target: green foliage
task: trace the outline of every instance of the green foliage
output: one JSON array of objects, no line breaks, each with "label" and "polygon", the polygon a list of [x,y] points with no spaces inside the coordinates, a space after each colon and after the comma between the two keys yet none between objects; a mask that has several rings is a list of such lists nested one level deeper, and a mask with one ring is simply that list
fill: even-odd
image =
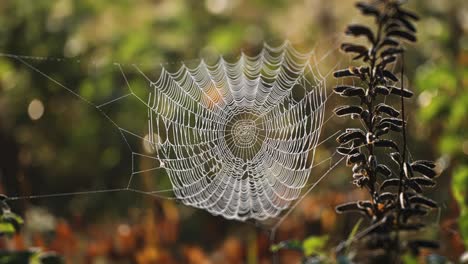
[{"label": "green foliage", "polygon": [[468,166],[464,165],[459,167],[454,173],[453,176],[452,189],[454,196],[460,207],[460,216],[458,220],[461,234],[464,239],[465,246],[468,247]]},{"label": "green foliage", "polygon": [[6,235],[10,236],[14,234],[19,231],[19,227],[23,224],[23,219],[19,216],[9,210],[6,210],[1,214],[0,219],[0,235]]},{"label": "green foliage", "polygon": [[[60,257],[52,253],[44,252],[39,249],[32,248],[27,250],[21,251],[16,251],[0,250],[0,264],[26,263],[35,264],[58,264],[63,263]],[[20,227],[24,222],[22,218],[16,214],[11,211],[8,205],[5,201],[6,197],[2,195],[0,203],[0,235],[11,236],[19,232]]]},{"label": "green foliage", "polygon": [[318,257],[326,259],[327,255],[324,249],[328,241],[328,236],[310,236],[302,241],[294,240],[287,241],[283,241],[277,244],[271,245],[271,251],[276,252],[280,250],[293,250],[301,252],[306,259],[312,257]]},{"label": "green foliage", "polygon": [[37,249],[31,249],[26,251],[4,252],[0,252],[0,264],[26,263],[33,264],[59,264],[63,263],[60,257],[54,254],[49,253],[45,253]]},{"label": "green foliage", "polygon": [[311,236],[307,238],[302,242],[302,244],[303,252],[306,257],[311,256],[315,254],[321,254],[328,240],[328,236]]}]

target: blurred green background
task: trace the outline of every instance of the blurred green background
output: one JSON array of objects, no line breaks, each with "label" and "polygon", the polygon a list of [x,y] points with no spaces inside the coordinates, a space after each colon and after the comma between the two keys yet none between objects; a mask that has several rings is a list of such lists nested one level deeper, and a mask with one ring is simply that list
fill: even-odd
[{"label": "blurred green background", "polygon": [[[353,7],[355,1],[215,0],[118,0],[114,1],[94,0],[2,0],[0,7],[0,191],[10,196],[21,196],[118,188],[125,187],[131,172],[131,154],[114,126],[96,109],[13,58],[9,54],[38,57],[23,59],[68,87],[87,100],[97,104],[124,94],[125,84],[113,63],[147,65],[147,72],[162,65],[173,69],[181,61],[223,54],[235,56],[242,50],[257,50],[263,42],[278,43],[288,39],[300,49],[307,50],[326,40],[339,36],[348,23],[364,20]],[[0,243],[3,248],[22,248],[36,246],[56,251],[71,263],[270,263],[268,224],[242,223],[226,220],[170,201],[127,192],[110,193],[35,199],[23,199],[10,202],[13,209],[25,218],[26,226],[20,235]],[[422,17],[418,24],[418,43],[408,48],[406,59],[409,84],[416,95],[410,103],[410,149],[413,156],[424,159],[435,159],[443,171],[430,195],[442,205],[440,211],[434,214],[432,228],[426,235],[442,240],[440,254],[457,261],[468,245],[468,6],[466,1],[411,0],[408,6]],[[278,229],[277,240],[302,239],[310,235],[330,235],[329,249],[348,234],[358,219],[335,215],[332,205],[364,196],[350,184],[351,176],[347,168],[338,168],[322,182]],[[131,103],[105,108],[105,112],[114,119],[131,127],[146,118],[146,110]],[[154,173],[146,173],[135,181],[140,189],[170,186]],[[325,128],[324,137],[347,125],[339,120],[330,120]],[[279,257],[285,264],[300,260],[300,253],[283,251]],[[318,160],[326,158],[333,150],[333,143],[327,143],[317,151]],[[329,56],[332,61],[347,60],[344,54],[336,52]],[[131,146],[144,150],[141,141],[130,139]],[[132,79],[133,86],[145,86],[144,80]],[[138,166],[152,166],[142,161]]]}]

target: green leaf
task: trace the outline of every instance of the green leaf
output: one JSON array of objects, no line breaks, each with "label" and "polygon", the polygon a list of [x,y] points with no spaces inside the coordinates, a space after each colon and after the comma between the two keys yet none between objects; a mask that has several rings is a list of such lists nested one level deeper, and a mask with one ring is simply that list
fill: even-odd
[{"label": "green leaf", "polygon": [[288,241],[283,241],[277,244],[272,245],[270,249],[272,252],[276,252],[283,249],[295,250],[303,252],[303,248],[301,242],[296,240],[290,240]]},{"label": "green leaf", "polygon": [[24,220],[18,215],[10,211],[11,212],[5,212],[3,215],[1,220],[3,221],[7,220],[9,221],[13,221],[20,225],[24,223]]},{"label": "green leaf", "polygon": [[452,191],[455,199],[458,203],[460,207],[460,216],[458,220],[460,231],[462,236],[464,240],[465,246],[468,246],[468,199],[465,197],[468,197],[468,166],[464,165],[455,169],[453,176],[452,187]]},{"label": "green leaf", "polygon": [[305,256],[309,256],[313,254],[319,254],[319,253],[323,248],[327,242],[328,240],[328,236],[324,235],[326,236],[311,236],[307,238],[302,242],[302,246],[303,250]]},{"label": "green leaf", "polygon": [[4,222],[0,222],[0,234],[12,235],[15,234],[16,230],[13,224],[12,223]]}]

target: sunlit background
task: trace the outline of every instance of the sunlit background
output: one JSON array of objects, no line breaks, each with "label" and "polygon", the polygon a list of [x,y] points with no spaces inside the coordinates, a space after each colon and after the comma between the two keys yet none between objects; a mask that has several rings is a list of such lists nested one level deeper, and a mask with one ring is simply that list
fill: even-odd
[{"label": "sunlit background", "polygon": [[[299,49],[308,50],[318,46],[323,53],[334,48],[333,40],[340,37],[346,24],[362,20],[352,1],[287,0],[143,0],[139,1],[69,0],[5,0],[0,2],[0,142],[0,191],[10,196],[22,196],[119,188],[124,187],[131,172],[131,155],[114,126],[89,104],[9,55],[17,55],[67,86],[83,98],[97,104],[122,95],[125,84],[114,65],[148,65],[147,72],[160,67],[175,68],[182,61],[190,61],[201,57],[209,59],[221,54],[235,57],[242,51],[256,51],[265,42],[278,44],[287,39]],[[226,220],[172,201],[128,192],[114,192],[35,199],[19,199],[10,203],[13,209],[25,219],[25,227],[13,240],[1,239],[0,247],[12,249],[39,247],[57,252],[72,263],[271,263],[268,224],[243,223]],[[418,24],[418,42],[408,48],[406,59],[408,82],[416,95],[410,103],[409,127],[410,149],[413,156],[423,159],[435,159],[443,171],[431,195],[442,207],[431,216],[433,228],[423,235],[443,241],[438,253],[456,261],[468,245],[468,84],[468,2],[460,0],[440,1],[413,0],[408,5],[422,17]],[[349,170],[343,164],[327,176],[279,227],[275,240],[302,239],[311,235],[328,235],[328,250],[348,235],[358,218],[337,215],[333,209],[336,204],[366,196],[354,188]],[[146,118],[146,111],[129,104],[106,108],[105,113],[128,125]],[[136,180],[139,189],[170,188],[168,181],[150,171]],[[348,123],[332,119],[324,128],[325,137],[344,127]],[[278,255],[283,263],[300,262],[301,254],[286,250]],[[317,152],[317,160],[327,158],[333,151],[334,142],[326,142]],[[338,52],[331,52],[329,65],[349,58]],[[141,152],[151,154],[155,151],[143,141],[135,141]],[[133,86],[146,85],[142,80],[134,80]],[[319,177],[323,171],[318,169],[312,177]],[[141,161],[140,168],[152,166]],[[329,47],[317,43],[333,43]]]}]

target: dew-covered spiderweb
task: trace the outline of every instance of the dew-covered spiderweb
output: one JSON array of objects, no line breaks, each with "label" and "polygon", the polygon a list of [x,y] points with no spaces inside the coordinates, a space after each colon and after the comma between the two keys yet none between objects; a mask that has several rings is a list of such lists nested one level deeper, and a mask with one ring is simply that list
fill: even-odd
[{"label": "dew-covered spiderweb", "polygon": [[[176,197],[185,204],[204,209],[216,215],[242,220],[253,218],[262,220],[276,216],[298,197],[308,178],[324,118],[325,84],[308,62],[309,54],[300,54],[287,45],[275,48],[266,45],[261,53],[253,58],[243,54],[237,62],[229,63],[221,59],[214,65],[208,65],[202,61],[195,69],[183,65],[175,74],[164,70],[157,81],[148,80],[153,91],[147,100],[149,119],[149,142],[157,151],[157,157],[168,173]],[[294,98],[292,90],[298,90],[295,94],[302,94],[302,98]]]},{"label": "dew-covered spiderweb", "polygon": [[[58,86],[99,112],[114,126],[131,153],[131,172],[124,186],[97,190],[82,190],[49,194],[37,193],[25,196],[8,197],[10,200],[40,198],[110,192],[129,191],[177,201],[189,206],[205,210],[228,219],[262,221],[273,219],[272,232],[276,229],[298,204],[343,158],[332,159],[335,155],[321,161],[315,161],[315,151],[317,146],[333,137],[337,133],[323,134],[321,130],[331,115],[326,107],[331,92],[327,88],[327,78],[337,65],[327,65],[326,70],[320,68],[322,60],[328,56],[327,52],[320,54],[315,50],[308,52],[299,52],[288,41],[278,46],[263,45],[259,52],[252,54],[242,53],[236,58],[230,60],[220,56],[210,61],[200,59],[175,65],[161,65],[160,71],[144,69],[140,64],[113,63],[113,67],[122,81],[124,89],[109,96],[101,102],[94,102],[68,84],[62,82],[57,76],[44,71],[34,61],[45,61],[54,59],[5,54],[1,56],[13,59],[54,85]],[[106,109],[128,100],[136,101],[141,110],[132,125],[122,124],[109,113]],[[153,189],[140,189],[136,183],[140,174],[164,171],[171,184],[165,188],[155,185]],[[314,176],[314,167],[325,162],[329,164],[324,172]],[[139,159],[148,159],[151,165],[143,168],[137,166]],[[136,139],[143,141],[147,152],[131,143]],[[329,47],[329,51],[335,51],[336,47]],[[125,111],[125,107],[119,107],[118,111]]]}]

